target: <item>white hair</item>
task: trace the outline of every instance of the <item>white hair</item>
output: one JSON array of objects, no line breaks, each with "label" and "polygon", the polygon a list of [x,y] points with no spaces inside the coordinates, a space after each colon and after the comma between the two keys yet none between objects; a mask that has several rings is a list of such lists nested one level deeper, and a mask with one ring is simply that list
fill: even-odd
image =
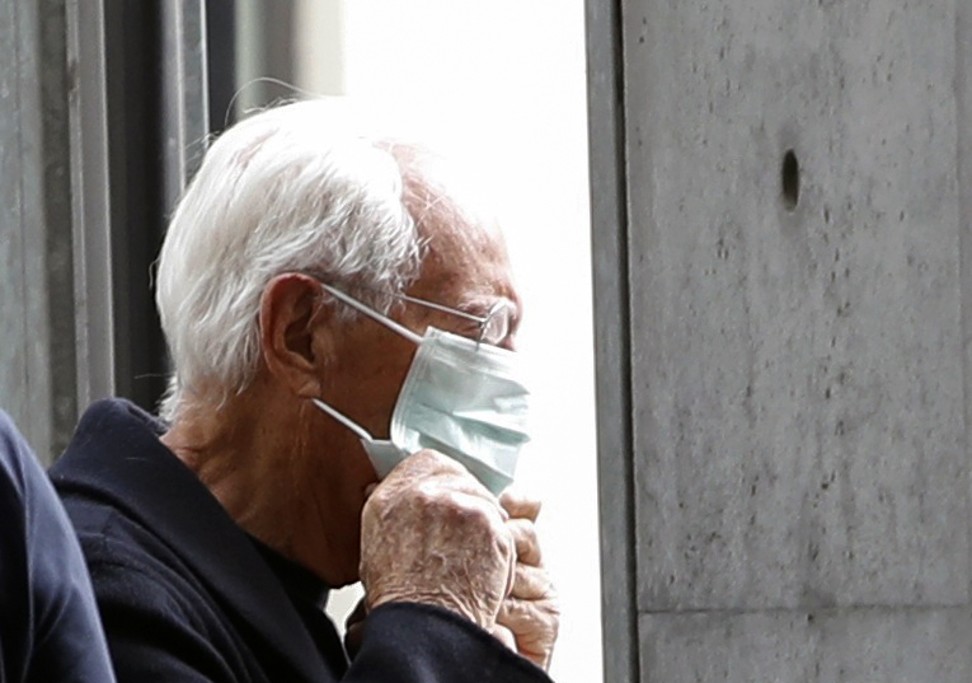
[{"label": "white hair", "polygon": [[417,275],[421,264],[421,244],[417,228],[405,204],[403,171],[390,150],[379,141],[357,133],[344,110],[324,99],[279,106],[259,113],[230,128],[215,141],[173,215],[158,261],[156,300],[174,368],[169,394],[162,401],[160,414],[171,421],[188,393],[198,395],[202,382],[221,388],[224,397],[247,388],[259,365],[258,309],[263,290],[272,278],[286,272],[302,272],[323,279],[384,311]]}]

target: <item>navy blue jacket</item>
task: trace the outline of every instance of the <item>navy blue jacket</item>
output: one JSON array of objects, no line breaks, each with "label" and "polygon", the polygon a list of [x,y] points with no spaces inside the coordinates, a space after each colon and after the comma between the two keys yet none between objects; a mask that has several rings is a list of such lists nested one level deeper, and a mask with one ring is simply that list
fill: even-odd
[{"label": "navy blue jacket", "polygon": [[48,479],[24,440],[5,413],[0,410],[0,683],[57,683],[66,682],[109,683],[114,680],[87,570],[71,525]]},{"label": "navy blue jacket", "polygon": [[158,440],[164,426],[128,402],[113,400],[96,403],[84,414],[69,448],[50,473],[78,532],[91,574],[118,680],[124,683],[183,682],[238,682],[419,681],[536,682],[549,680],[540,669],[511,652],[483,630],[445,610],[412,604],[383,605],[368,616],[361,648],[349,667],[334,626],[319,608],[326,589],[312,575],[254,541],[238,527],[204,485]]}]

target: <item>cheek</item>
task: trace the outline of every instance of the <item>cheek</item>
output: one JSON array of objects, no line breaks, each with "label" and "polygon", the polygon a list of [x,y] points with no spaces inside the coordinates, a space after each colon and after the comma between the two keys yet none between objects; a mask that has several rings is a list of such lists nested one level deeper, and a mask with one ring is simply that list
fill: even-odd
[{"label": "cheek", "polygon": [[359,404],[360,412],[368,422],[366,426],[372,434],[380,438],[387,437],[391,416],[401,388],[410,366],[412,357],[408,343],[402,340],[402,344],[392,348],[387,344],[380,348],[369,351],[367,356],[361,356],[357,375],[360,379],[359,385],[354,389],[355,395],[354,401]]}]

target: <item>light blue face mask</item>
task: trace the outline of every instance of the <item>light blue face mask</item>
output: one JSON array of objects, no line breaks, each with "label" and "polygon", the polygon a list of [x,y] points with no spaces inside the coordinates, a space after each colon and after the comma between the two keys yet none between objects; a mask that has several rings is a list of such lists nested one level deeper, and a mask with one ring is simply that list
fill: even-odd
[{"label": "light blue face mask", "polygon": [[362,427],[323,401],[312,398],[315,405],[358,435],[380,479],[407,456],[424,448],[434,449],[460,462],[489,490],[497,495],[512,482],[521,447],[529,441],[527,422],[529,393],[522,382],[521,359],[514,352],[430,327],[421,336],[334,288],[322,283],[328,293],[416,344],[418,348],[403,384],[392,415],[389,441],[375,439]]}]

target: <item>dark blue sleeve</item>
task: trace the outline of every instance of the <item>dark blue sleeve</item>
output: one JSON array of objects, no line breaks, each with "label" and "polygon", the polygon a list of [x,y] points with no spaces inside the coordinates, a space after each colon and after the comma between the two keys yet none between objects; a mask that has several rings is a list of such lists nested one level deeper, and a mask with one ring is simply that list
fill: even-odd
[{"label": "dark blue sleeve", "polygon": [[349,683],[360,681],[394,681],[404,683],[439,683],[467,681],[471,683],[551,683],[546,673],[524,658],[514,653],[498,640],[472,623],[442,608],[408,603],[390,603],[379,607],[369,614],[365,622],[362,644],[344,680]]},{"label": "dark blue sleeve", "polygon": [[23,477],[19,467],[20,458],[18,448],[19,441],[6,415],[0,411],[0,521],[0,619],[0,683],[19,683],[25,678],[31,644],[31,612],[30,597],[26,588],[28,584],[25,514],[23,492]]},{"label": "dark blue sleeve", "polygon": [[88,574],[74,531],[50,482],[24,440],[6,414],[0,411],[0,521],[0,624],[0,683],[45,682],[110,683],[114,680]]}]

